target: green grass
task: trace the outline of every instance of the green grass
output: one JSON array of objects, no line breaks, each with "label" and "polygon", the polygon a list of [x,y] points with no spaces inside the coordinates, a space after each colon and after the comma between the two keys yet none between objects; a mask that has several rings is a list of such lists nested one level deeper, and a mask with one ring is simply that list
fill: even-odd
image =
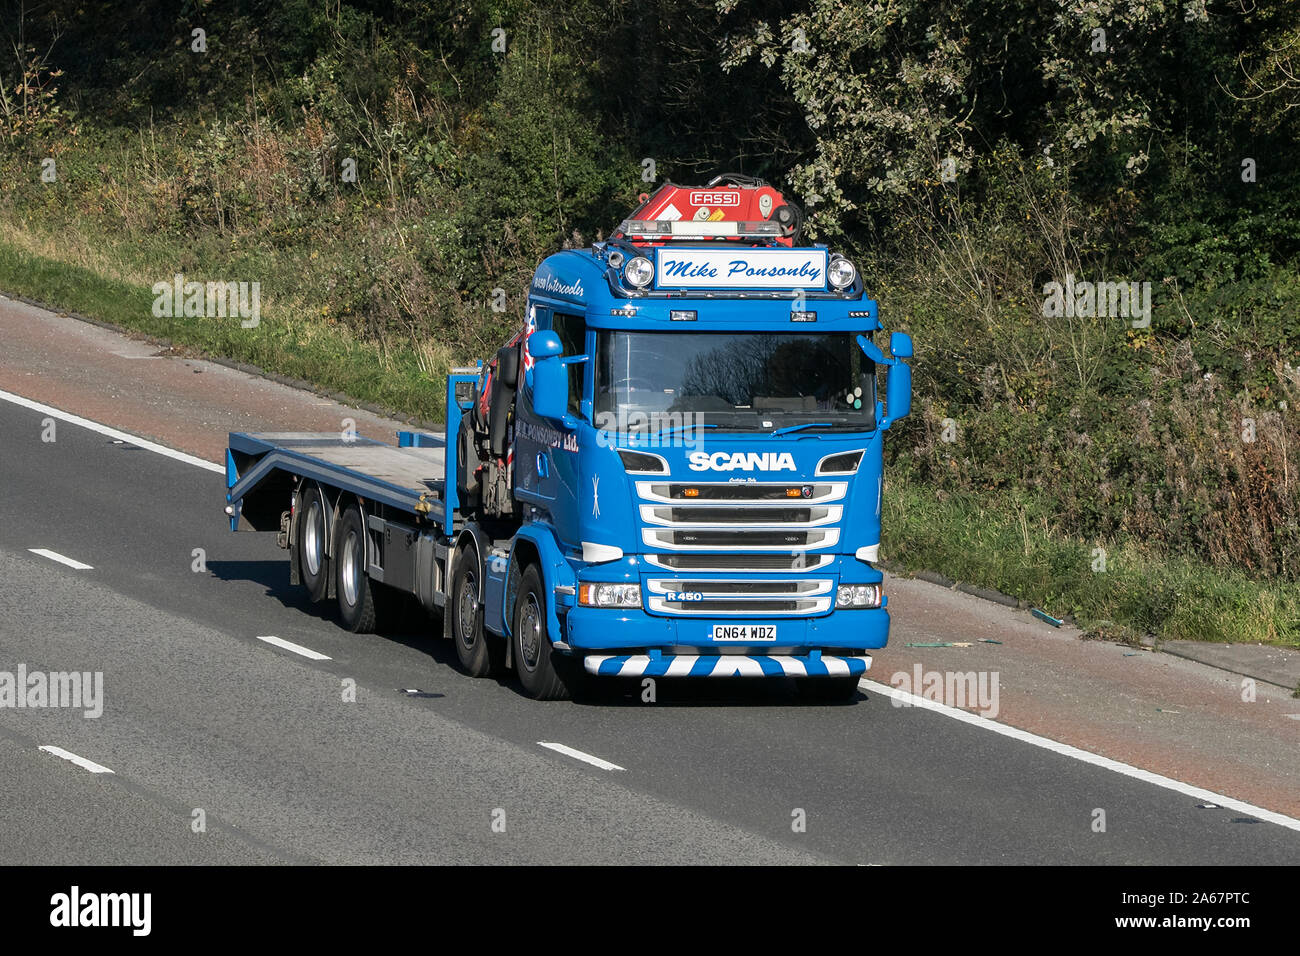
[{"label": "green grass", "polygon": [[[292,306],[281,308],[263,295],[260,322],[256,328],[244,329],[238,319],[158,317],[153,314],[154,297],[148,285],[107,277],[85,266],[53,260],[0,240],[0,289],[105,322],[127,331],[162,339],[202,354],[250,364],[270,373],[302,380],[325,392],[338,393],[407,416],[433,421],[442,418],[444,401],[441,369],[430,368],[429,354],[401,344],[384,348],[360,342],[346,330]],[[221,278],[190,273],[186,277],[200,280]]]},{"label": "green grass", "polygon": [[[1149,632],[1165,639],[1300,646],[1300,589],[1286,582],[1259,582],[1240,572],[1186,559],[1149,553],[1132,542],[1089,542],[1053,534],[1044,525],[1045,508],[1033,498],[1006,496],[996,499],[949,495],[939,498],[932,488],[887,477],[882,516],[882,555],[910,570],[934,570],[964,582],[1000,590],[1057,616],[1069,615],[1094,636],[1131,641]],[[1105,550],[1105,570],[1100,569],[1098,547]]]}]

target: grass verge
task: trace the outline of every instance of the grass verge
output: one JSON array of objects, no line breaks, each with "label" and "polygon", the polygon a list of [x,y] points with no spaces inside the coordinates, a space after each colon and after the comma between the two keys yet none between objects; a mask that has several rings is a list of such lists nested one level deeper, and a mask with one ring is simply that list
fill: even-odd
[{"label": "grass verge", "polygon": [[996,499],[953,495],[937,496],[933,488],[887,477],[882,515],[882,554],[910,570],[934,570],[952,578],[1011,594],[1058,617],[1068,615],[1096,637],[1131,641],[1151,632],[1163,639],[1300,646],[1300,590],[1288,582],[1259,582],[1240,572],[1182,558],[1151,553],[1133,542],[1090,542],[1047,532],[1044,504],[1032,498],[1003,496]]},{"label": "grass verge", "polygon": [[442,368],[431,367],[429,350],[400,345],[381,347],[360,342],[345,329],[312,317],[306,309],[262,297],[261,319],[256,328],[243,328],[238,318],[218,319],[153,315],[152,283],[107,275],[83,265],[61,261],[20,247],[5,238],[0,238],[0,288],[50,305],[106,322],[127,331],[163,339],[201,354],[254,365],[269,373],[300,379],[325,392],[336,393],[389,410],[400,417],[414,416],[431,421],[441,420],[444,406]]}]

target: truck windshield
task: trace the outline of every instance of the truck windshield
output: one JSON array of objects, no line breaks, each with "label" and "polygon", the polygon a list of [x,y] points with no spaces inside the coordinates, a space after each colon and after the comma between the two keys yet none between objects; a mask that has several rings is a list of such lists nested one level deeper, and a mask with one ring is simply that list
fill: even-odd
[{"label": "truck windshield", "polygon": [[875,428],[875,368],[850,333],[640,332],[602,330],[598,332],[594,407],[599,421],[619,421],[618,431],[628,431],[625,421],[643,422],[662,413],[698,413],[703,421],[722,427],[767,430],[802,423],[824,423],[828,430],[871,430]]}]

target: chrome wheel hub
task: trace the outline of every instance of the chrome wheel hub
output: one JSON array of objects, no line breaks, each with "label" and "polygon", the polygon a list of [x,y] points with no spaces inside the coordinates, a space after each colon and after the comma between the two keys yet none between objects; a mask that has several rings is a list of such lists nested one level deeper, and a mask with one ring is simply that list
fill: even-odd
[{"label": "chrome wheel hub", "polygon": [[350,607],[357,604],[360,587],[359,575],[360,567],[357,554],[358,546],[358,538],[354,531],[349,533],[343,547],[342,562],[342,582],[345,600]]},{"label": "chrome wheel hub", "polygon": [[520,614],[519,629],[520,664],[530,672],[535,671],[540,661],[541,649],[541,612],[535,596],[530,593],[525,597],[523,607]]},{"label": "chrome wheel hub", "polygon": [[466,573],[458,598],[457,611],[457,617],[459,637],[463,645],[468,648],[474,645],[476,636],[474,623],[477,600],[477,583],[473,573]]},{"label": "chrome wheel hub", "polygon": [[322,511],[318,499],[314,498],[310,503],[305,520],[305,524],[303,556],[309,573],[312,577],[319,575],[321,569],[323,556]]}]

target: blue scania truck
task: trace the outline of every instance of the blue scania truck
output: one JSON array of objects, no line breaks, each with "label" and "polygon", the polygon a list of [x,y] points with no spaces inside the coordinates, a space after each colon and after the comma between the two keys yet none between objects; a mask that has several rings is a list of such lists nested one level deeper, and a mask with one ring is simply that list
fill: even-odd
[{"label": "blue scania truck", "polygon": [[231,433],[227,455],[227,511],[233,530],[275,531],[289,554],[291,580],[316,601],[336,600],[343,625],[355,632],[373,631],[400,594],[412,595],[436,616],[468,674],[484,677],[512,667],[527,694],[540,699],[566,698],[580,682],[604,677],[793,678],[801,693],[823,700],[850,697],[889,631],[879,558],[884,432],[910,410],[912,340],[896,331],[884,350],[878,311],[853,263],[820,245],[800,245],[801,211],[765,183],[733,174],[701,188],[662,185],[607,240],[547,257],[532,277],[522,330],[486,363],[450,371],[446,383],[447,424],[433,433],[399,432],[395,446],[344,433]]}]

